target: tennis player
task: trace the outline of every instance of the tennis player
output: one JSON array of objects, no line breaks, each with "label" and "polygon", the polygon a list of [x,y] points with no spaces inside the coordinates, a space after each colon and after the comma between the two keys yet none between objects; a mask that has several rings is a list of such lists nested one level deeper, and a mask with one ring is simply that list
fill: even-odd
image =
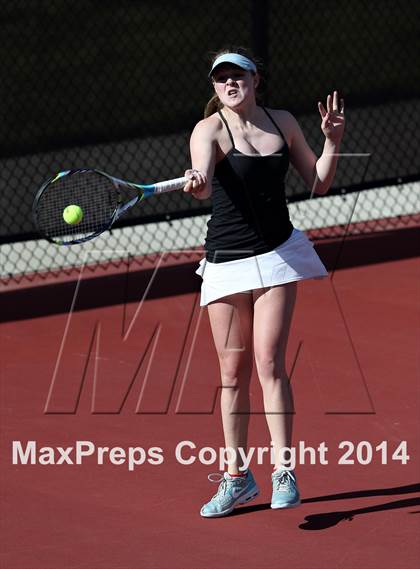
[{"label": "tennis player", "polygon": [[257,497],[259,490],[250,470],[245,471],[240,456],[239,447],[246,453],[250,407],[249,388],[254,358],[263,393],[264,409],[276,460],[272,477],[272,509],[299,506],[300,499],[295,472],[290,467],[290,457],[281,450],[292,444],[293,396],[285,365],[286,348],[297,291],[297,280],[327,277],[327,271],[306,235],[292,225],[286,203],[284,180],[291,162],[311,192],[324,195],[332,184],[345,123],[343,98],[339,101],[337,90],[327,96],[326,107],[318,101],[322,133],[325,139],[322,155],[318,159],[307,143],[297,120],[286,110],[267,109],[259,102],[260,64],[247,50],[240,48],[220,51],[213,60],[209,74],[215,93],[207,105],[204,118],[194,128],[190,142],[192,168],[184,173],[190,180],[183,189],[201,200],[212,196],[213,210],[208,225],[205,247],[206,255],[196,272],[202,277],[201,306],[207,306],[221,373],[221,408],[225,445],[235,451],[236,456],[224,474],[216,494],[201,509],[202,517],[219,517],[229,514],[235,507]]}]

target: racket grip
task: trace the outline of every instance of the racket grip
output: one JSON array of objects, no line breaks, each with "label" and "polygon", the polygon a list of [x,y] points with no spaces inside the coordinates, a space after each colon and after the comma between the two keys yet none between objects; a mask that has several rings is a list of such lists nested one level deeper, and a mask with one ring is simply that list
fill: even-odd
[{"label": "racket grip", "polygon": [[153,184],[153,193],[157,194],[160,193],[173,191],[181,189],[187,182],[189,178],[183,177],[178,178],[157,183]]}]

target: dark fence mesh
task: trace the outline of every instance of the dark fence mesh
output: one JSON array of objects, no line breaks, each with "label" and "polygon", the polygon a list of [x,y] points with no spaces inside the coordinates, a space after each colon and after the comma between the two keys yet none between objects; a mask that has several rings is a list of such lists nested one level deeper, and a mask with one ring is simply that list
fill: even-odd
[{"label": "dark fence mesh", "polygon": [[[211,95],[211,83],[207,80],[209,53],[229,44],[249,46],[265,61],[265,105],[289,110],[297,117],[309,143],[319,157],[323,141],[317,104],[336,88],[346,101],[346,132],[341,149],[342,154],[331,195],[417,180],[419,173],[420,71],[418,63],[418,2],[410,1],[367,3],[361,0],[283,2],[272,0],[107,0],[3,0],[0,18],[2,77],[0,88],[3,113],[0,135],[0,202],[2,213],[0,232],[1,248],[2,276],[32,271],[34,255],[40,258],[36,270],[77,263],[77,254],[59,252],[46,242],[29,243],[37,237],[31,218],[31,205],[39,185],[56,171],[76,167],[94,167],[128,180],[147,182],[180,176],[189,165],[188,138],[195,123],[202,117],[204,105]],[[145,250],[145,232],[114,234],[113,247],[126,251],[128,242],[139,253],[180,248],[199,244],[203,236],[203,217],[192,217],[210,213],[210,202],[201,202],[179,192],[147,200],[143,207],[134,209],[120,222],[120,227],[190,217],[179,226],[174,237],[164,224],[151,235]],[[286,185],[290,202],[307,198],[310,194],[292,168]],[[386,196],[373,204],[380,217],[392,217],[394,209]],[[314,213],[313,226],[330,225],[330,204]],[[400,195],[409,202],[408,213],[419,212],[415,191]]]}]

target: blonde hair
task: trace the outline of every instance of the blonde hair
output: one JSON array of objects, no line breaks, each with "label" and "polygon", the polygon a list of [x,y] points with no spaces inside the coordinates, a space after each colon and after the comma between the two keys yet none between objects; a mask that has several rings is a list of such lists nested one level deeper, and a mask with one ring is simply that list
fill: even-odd
[{"label": "blonde hair", "polygon": [[[236,53],[244,56],[254,62],[257,68],[258,73],[261,74],[262,70],[262,62],[258,58],[257,59],[249,49],[241,47],[227,47],[222,49],[216,53],[211,54],[211,66],[217,58],[221,55],[229,53]],[[224,107],[216,93],[211,98],[207,103],[205,107],[204,114],[204,118],[206,118]],[[261,93],[259,92],[260,84],[257,88],[256,97],[257,102],[262,103],[263,98]]]}]

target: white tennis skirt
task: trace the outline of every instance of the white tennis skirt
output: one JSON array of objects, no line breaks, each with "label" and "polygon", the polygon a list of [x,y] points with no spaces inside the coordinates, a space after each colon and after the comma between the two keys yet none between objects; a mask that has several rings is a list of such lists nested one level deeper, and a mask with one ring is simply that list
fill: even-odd
[{"label": "white tennis skirt", "polygon": [[272,251],[242,259],[218,263],[209,262],[205,258],[200,261],[196,274],[202,277],[200,306],[204,306],[217,299],[236,293],[250,292],[254,289],[269,287],[305,279],[321,279],[327,277],[328,273],[324,265],[315,251],[312,242],[303,231],[294,228],[289,239]]}]

